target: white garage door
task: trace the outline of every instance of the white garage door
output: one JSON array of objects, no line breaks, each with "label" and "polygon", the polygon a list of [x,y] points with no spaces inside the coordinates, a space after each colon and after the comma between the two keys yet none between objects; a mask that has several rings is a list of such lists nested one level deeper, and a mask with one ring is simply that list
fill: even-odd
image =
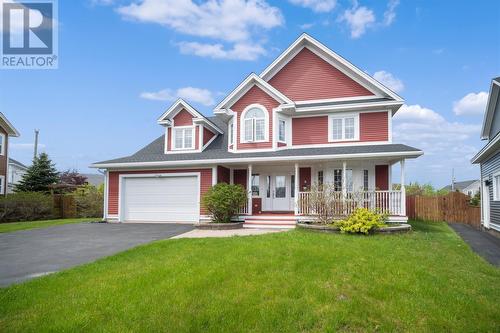
[{"label": "white garage door", "polygon": [[123,188],[122,192],[123,196],[123,222],[198,222],[199,218],[199,184],[197,176],[166,176],[164,177],[125,177],[122,184]]}]

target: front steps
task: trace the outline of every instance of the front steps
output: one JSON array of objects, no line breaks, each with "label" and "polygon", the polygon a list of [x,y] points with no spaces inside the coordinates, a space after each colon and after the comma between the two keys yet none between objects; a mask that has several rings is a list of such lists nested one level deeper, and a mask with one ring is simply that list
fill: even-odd
[{"label": "front steps", "polygon": [[254,228],[265,229],[269,228],[278,229],[291,229],[295,228],[297,219],[294,215],[285,215],[274,214],[270,215],[259,215],[247,216],[243,219],[245,220],[243,226],[245,228]]}]

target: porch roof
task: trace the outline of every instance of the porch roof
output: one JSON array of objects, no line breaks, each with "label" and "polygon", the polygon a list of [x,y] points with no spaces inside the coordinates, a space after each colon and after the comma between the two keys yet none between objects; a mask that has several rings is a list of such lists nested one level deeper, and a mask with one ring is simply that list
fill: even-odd
[{"label": "porch roof", "polygon": [[326,159],[343,158],[347,159],[369,157],[377,158],[378,157],[397,158],[398,156],[406,158],[414,158],[423,154],[422,150],[401,144],[375,144],[329,147],[301,148],[297,149],[287,149],[275,151],[267,151],[247,153],[233,153],[228,151],[227,146],[227,139],[225,135],[218,136],[204,151],[193,153],[164,154],[164,147],[165,141],[164,134],[142,149],[130,156],[94,163],[91,167],[101,168],[155,166],[182,165],[194,165],[220,163],[230,163],[247,162],[253,160],[263,159],[271,161],[276,160],[291,160],[321,159],[322,157]]}]

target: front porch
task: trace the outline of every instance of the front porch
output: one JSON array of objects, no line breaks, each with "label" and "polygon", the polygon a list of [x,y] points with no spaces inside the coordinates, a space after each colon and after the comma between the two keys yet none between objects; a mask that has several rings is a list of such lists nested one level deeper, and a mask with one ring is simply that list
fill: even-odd
[{"label": "front porch", "polygon": [[[245,227],[268,225],[285,226],[294,226],[298,220],[313,220],[318,213],[318,206],[311,202],[311,188],[318,185],[329,184],[333,190],[331,194],[334,198],[333,204],[329,205],[329,209],[334,211],[333,215],[340,219],[349,215],[356,209],[361,207],[379,211],[389,216],[389,222],[407,222],[406,212],[405,177],[405,159],[369,160],[350,160],[316,161],[312,163],[302,164],[298,162],[272,165],[266,164],[251,164],[244,166],[219,167],[218,173],[223,174],[227,172],[226,178],[233,184],[240,184],[248,190],[248,200],[245,206],[241,209],[238,219],[246,222]],[[392,181],[392,169],[395,164],[400,164],[400,188],[394,191]]]}]

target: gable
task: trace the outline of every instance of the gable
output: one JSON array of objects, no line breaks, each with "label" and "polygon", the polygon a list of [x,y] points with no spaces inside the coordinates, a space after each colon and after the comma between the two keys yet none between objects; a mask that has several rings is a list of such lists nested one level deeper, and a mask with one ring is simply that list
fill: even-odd
[{"label": "gable", "polygon": [[339,70],[305,47],[269,80],[270,84],[294,101],[299,101],[325,99],[366,96],[374,96],[374,94]]},{"label": "gable", "polygon": [[241,113],[248,105],[253,104],[261,104],[266,108],[268,112],[272,112],[272,109],[279,106],[279,102],[269,94],[257,86],[253,86],[230,107],[235,112]]},{"label": "gable", "polygon": [[489,134],[489,138],[492,138],[496,136],[500,131],[500,98],[497,98],[496,103],[493,110],[493,116],[491,124],[491,128]]},{"label": "gable", "polygon": [[173,119],[174,121],[174,126],[191,126],[193,123],[193,117],[187,110],[183,109],[175,115]]}]

